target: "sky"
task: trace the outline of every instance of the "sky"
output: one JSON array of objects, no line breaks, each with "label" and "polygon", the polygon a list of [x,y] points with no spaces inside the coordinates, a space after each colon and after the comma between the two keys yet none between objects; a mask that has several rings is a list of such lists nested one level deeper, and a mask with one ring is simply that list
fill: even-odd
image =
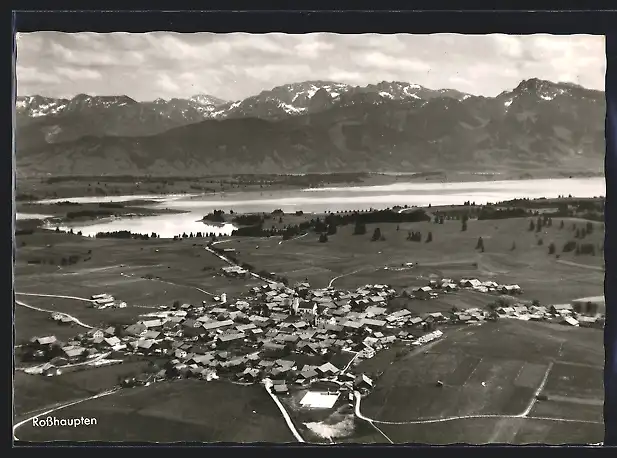
[{"label": "sky", "polygon": [[522,80],[535,77],[555,81],[571,82],[593,89],[604,90],[605,62],[604,36],[587,35],[554,36],[548,35],[457,35],[453,34],[413,35],[406,34],[386,35],[373,34],[351,35],[320,33],[297,35],[276,33],[255,35],[240,33],[229,34],[156,32],[143,34],[129,33],[88,33],[35,32],[17,34],[17,95],[41,95],[51,97],[72,97],[80,93],[92,95],[126,95],[138,101],[189,97],[198,94],[208,94],[227,100],[239,100],[283,84],[313,80],[327,80],[359,86],[386,81],[399,81],[419,84],[432,89],[451,88],[476,95],[493,96],[517,86]]}]

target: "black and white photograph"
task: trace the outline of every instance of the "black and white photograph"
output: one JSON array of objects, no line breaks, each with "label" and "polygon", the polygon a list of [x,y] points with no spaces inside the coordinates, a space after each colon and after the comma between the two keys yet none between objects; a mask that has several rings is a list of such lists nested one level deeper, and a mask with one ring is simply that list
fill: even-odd
[{"label": "black and white photograph", "polygon": [[604,439],[604,350],[605,122],[605,37],[600,35],[526,35],[273,33],[83,32],[17,32],[14,89],[14,311],[13,442],[83,442],[347,444],[600,444]]}]

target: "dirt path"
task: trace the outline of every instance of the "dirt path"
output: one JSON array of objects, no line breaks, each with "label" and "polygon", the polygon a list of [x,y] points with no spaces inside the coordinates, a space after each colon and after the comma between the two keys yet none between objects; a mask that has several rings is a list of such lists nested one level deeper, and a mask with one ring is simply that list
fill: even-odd
[{"label": "dirt path", "polygon": [[44,297],[59,298],[75,300],[90,302],[95,302],[97,301],[91,299],[80,297],[73,296],[57,295],[48,294],[30,293],[17,292],[13,293],[16,295],[20,295],[38,297]]},{"label": "dirt path", "polygon": [[571,261],[563,260],[558,260],[555,262],[565,265],[587,269],[599,271],[603,272],[605,267],[589,265],[577,263]]},{"label": "dirt path", "polygon": [[194,289],[203,293],[210,296],[215,296],[215,294],[204,290],[198,287],[187,285],[180,284],[156,278],[151,278],[135,277],[135,275],[122,273],[120,275],[124,277],[131,278],[136,278],[140,280],[149,281],[155,281],[179,287]]},{"label": "dirt path", "polygon": [[339,275],[335,277],[330,280],[327,287],[332,287],[332,285],[337,279],[355,274],[360,272],[361,271],[370,269],[368,268],[362,268],[355,270],[355,271]]},{"label": "dirt path", "polygon": [[14,300],[16,304],[33,310],[42,312],[51,313],[57,313],[62,316],[64,316],[70,319],[77,324],[85,328],[89,329],[93,329],[93,327],[82,322],[80,320],[73,316],[62,312],[58,312],[37,307],[30,305],[18,300]]},{"label": "dirt path", "polygon": [[271,391],[272,383],[269,379],[264,379],[264,386],[269,395],[273,400],[276,404],[280,411],[288,427],[298,442],[304,443],[304,440],[295,427],[289,415],[284,407],[276,395]]}]

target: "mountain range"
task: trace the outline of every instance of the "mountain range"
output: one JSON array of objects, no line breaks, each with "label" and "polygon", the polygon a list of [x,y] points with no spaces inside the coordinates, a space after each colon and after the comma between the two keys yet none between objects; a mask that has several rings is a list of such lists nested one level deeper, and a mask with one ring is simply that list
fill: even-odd
[{"label": "mountain range", "polygon": [[18,97],[16,104],[16,158],[20,174],[88,175],[97,174],[195,175],[237,173],[292,173],[348,171],[373,171],[377,172],[474,169],[491,170],[521,170],[544,167],[587,170],[601,169],[604,155],[605,93],[572,84],[529,79],[495,97],[483,97],[448,89],[435,90],[405,82],[383,82],[361,87],[326,81],[310,81],[279,86],[243,100],[231,102],[206,95],[197,95],[190,98],[139,102],[125,96],[89,96],[82,93],[71,99],[55,99],[36,95]]}]

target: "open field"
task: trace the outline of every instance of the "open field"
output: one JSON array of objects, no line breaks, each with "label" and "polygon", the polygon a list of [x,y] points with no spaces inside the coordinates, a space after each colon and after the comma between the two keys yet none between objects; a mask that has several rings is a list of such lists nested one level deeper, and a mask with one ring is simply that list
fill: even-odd
[{"label": "open field", "polygon": [[[603,255],[600,249],[604,236],[600,223],[593,223],[595,230],[581,242],[596,244],[596,256],[561,252],[566,241],[575,240],[572,224],[583,227],[583,222],[564,218],[565,228],[559,229],[561,219],[554,219],[552,227],[545,227],[540,234],[529,230],[529,218],[516,219],[469,221],[467,231],[461,231],[461,221],[447,220],[442,225],[428,222],[410,223],[394,224],[369,224],[365,235],[352,235],[353,225],[343,226],[325,243],[318,243],[318,235],[311,233],[306,236],[282,242],[277,236],[267,239],[240,239],[229,244],[239,252],[238,259],[255,267],[287,276],[291,280],[303,280],[307,278],[317,287],[328,285],[333,278],[340,276],[332,283],[340,288],[354,288],[367,283],[386,282],[395,286],[411,286],[424,284],[430,275],[459,278],[463,276],[474,276],[487,280],[520,285],[525,292],[524,297],[548,304],[562,302],[585,296],[600,295],[603,291]],[[420,231],[425,239],[429,231],[434,235],[431,243],[406,241],[408,231]],[[371,243],[370,237],[377,226],[387,240]],[[407,262],[419,263],[412,270],[395,270]],[[547,254],[550,242],[555,243],[559,257]],[[484,240],[485,253],[475,249],[479,236]],[[544,244],[537,245],[540,238]]]},{"label": "open field", "polygon": [[18,419],[25,413],[43,409],[59,403],[87,397],[112,388],[118,384],[120,379],[141,374],[148,368],[148,362],[143,360],[134,360],[118,364],[65,372],[53,377],[47,377],[32,375],[19,371],[15,372],[15,390],[14,397],[15,409]]},{"label": "open field", "polygon": [[[552,443],[599,442],[602,438],[602,383],[603,333],[597,330],[572,328],[563,333],[559,326],[541,323],[502,320],[496,323],[445,331],[445,338],[427,347],[414,350],[399,358],[387,353],[362,363],[356,370],[371,372],[383,371],[374,390],[361,404],[361,413],[374,421],[393,442],[470,443],[505,442],[521,443],[538,441]],[[546,376],[546,384],[541,392],[549,397],[548,401],[533,401]],[[568,350],[584,343],[588,346],[586,356]],[[476,418],[483,415],[506,416],[499,418]],[[567,437],[574,429],[573,424],[581,428],[574,435]],[[444,383],[442,387],[435,386],[438,379]]]},{"label": "open field", "polygon": [[550,444],[554,445],[569,444],[581,444],[596,443],[602,441],[604,436],[604,424],[557,422],[546,420],[515,418],[500,420],[493,418],[480,418],[476,419],[468,419],[432,424],[392,425],[377,425],[394,443],[422,443],[439,445],[454,444],[477,444],[498,443],[522,445],[527,444]]},{"label": "open field", "polygon": [[83,428],[36,428],[30,424],[25,424],[16,433],[19,439],[33,441],[66,440],[78,441],[97,440],[104,438],[108,441],[144,441],[167,442],[190,441],[217,442],[295,442],[276,406],[261,385],[246,387],[223,382],[203,382],[187,380],[155,384],[150,386],[123,390],[112,395],[75,405],[59,411],[55,415],[59,418],[85,417],[97,419],[97,425]]},{"label": "open field", "polygon": [[[66,298],[17,295],[18,299],[29,305],[52,311],[67,313],[92,326],[110,323],[125,323],[137,321],[139,315],[153,311],[143,307],[170,305],[175,301],[197,303],[205,300],[212,302],[214,295],[226,292],[230,298],[243,293],[252,285],[259,283],[253,279],[236,279],[223,276],[220,270],[226,263],[206,251],[200,242],[162,240],[135,240],[93,239],[45,231],[38,231],[31,235],[18,236],[15,285],[16,292],[65,296],[89,299],[93,294],[108,293],[127,303],[128,307],[121,309],[110,308],[101,310],[91,307],[89,302]],[[58,337],[79,332],[81,328],[65,325],[58,325],[52,321],[49,314],[38,312],[16,305],[17,340],[24,340],[36,335],[58,333]],[[49,262],[57,261],[68,254],[78,253],[85,259],[71,265],[29,264],[32,259],[45,259]]]}]

